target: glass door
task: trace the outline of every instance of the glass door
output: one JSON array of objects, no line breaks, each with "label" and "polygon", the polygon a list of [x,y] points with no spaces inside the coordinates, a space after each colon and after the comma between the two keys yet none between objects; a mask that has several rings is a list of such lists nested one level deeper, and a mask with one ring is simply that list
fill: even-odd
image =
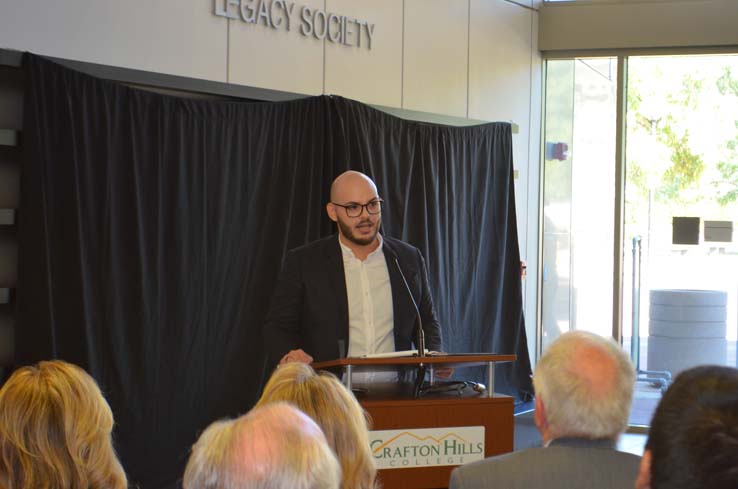
[{"label": "glass door", "polygon": [[546,91],[544,136],[543,243],[541,308],[541,346],[543,350],[563,332],[576,329],[589,331],[605,336],[612,336],[613,284],[616,111],[617,81],[617,58],[608,57],[558,60],[549,60],[546,64]]},{"label": "glass door", "polygon": [[667,379],[692,366],[705,363],[736,365],[736,336],[738,332],[738,248],[734,229],[738,218],[738,56],[668,56],[630,57],[628,63],[625,207],[624,219],[623,332],[626,345],[631,345],[643,381],[638,384],[637,397],[652,407],[634,415],[636,424],[648,424],[652,409],[660,398],[659,378]]},{"label": "glass door", "polygon": [[[706,363],[736,365],[736,338],[738,334],[738,172],[738,55],[644,56],[624,59],[627,72],[622,90],[625,96],[624,162],[617,161],[617,58],[582,58],[547,61],[544,133],[541,321],[538,354],[566,330],[585,330],[611,337],[615,316],[622,317],[622,347],[629,351],[639,372],[631,424],[647,425],[664,389],[676,374],[693,366]],[[623,223],[616,223],[616,171],[624,164]],[[615,277],[614,254],[615,229],[624,229],[618,249],[623,259],[621,276]],[[622,293],[622,311],[612,302],[616,291]]]}]

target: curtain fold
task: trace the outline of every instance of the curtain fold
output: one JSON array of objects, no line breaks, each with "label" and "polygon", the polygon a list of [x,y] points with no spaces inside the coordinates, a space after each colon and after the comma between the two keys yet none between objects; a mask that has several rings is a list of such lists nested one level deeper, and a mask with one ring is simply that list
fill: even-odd
[{"label": "curtain fold", "polygon": [[201,430],[216,418],[244,413],[257,400],[264,376],[261,328],[285,251],[336,231],[323,210],[333,178],[346,169],[358,169],[373,177],[388,205],[382,219],[384,232],[419,246],[426,259],[447,350],[516,353],[519,361],[498,369],[498,389],[525,399],[530,393],[530,369],[524,328],[513,186],[510,124],[501,123],[459,128],[405,121],[340,97],[315,97],[281,103],[192,100],[143,91],[76,72],[40,57],[25,55],[24,161],[19,226],[19,271],[16,352],[18,365],[57,357],[82,365],[99,381],[116,417],[116,444],[130,480],[144,489],[176,486],[192,444]]}]

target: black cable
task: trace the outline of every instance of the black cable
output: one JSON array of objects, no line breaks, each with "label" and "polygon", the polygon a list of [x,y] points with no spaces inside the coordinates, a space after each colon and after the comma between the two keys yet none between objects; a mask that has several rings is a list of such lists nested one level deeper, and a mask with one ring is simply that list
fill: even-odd
[{"label": "black cable", "polygon": [[435,393],[456,392],[460,397],[463,391],[468,388],[471,388],[479,393],[483,392],[484,388],[475,382],[467,381],[454,380],[452,381],[438,382],[432,385],[428,385],[420,388],[419,395],[423,395],[431,393]]},{"label": "black cable", "polygon": [[423,364],[419,364],[417,370],[416,378],[413,393],[413,398],[417,398],[420,397],[425,377],[426,370],[426,366]]}]

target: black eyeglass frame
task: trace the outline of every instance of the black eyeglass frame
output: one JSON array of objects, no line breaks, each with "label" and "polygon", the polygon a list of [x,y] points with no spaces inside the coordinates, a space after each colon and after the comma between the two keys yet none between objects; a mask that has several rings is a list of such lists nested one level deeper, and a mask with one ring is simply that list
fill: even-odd
[{"label": "black eyeglass frame", "polygon": [[[330,203],[333,205],[344,208],[346,215],[351,218],[360,217],[366,208],[367,214],[372,215],[376,215],[381,213],[384,200],[380,198],[376,198],[365,204],[353,203],[345,205],[336,203],[331,201]],[[355,215],[350,215],[348,210],[352,207],[358,207],[360,208],[359,212]],[[379,209],[375,212],[370,211],[369,206],[374,204],[379,204]]]}]

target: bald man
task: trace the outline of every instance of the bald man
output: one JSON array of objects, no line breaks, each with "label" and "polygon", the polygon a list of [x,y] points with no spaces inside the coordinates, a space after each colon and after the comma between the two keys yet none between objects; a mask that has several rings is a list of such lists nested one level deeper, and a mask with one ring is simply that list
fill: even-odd
[{"label": "bald man", "polygon": [[314,421],[296,408],[286,403],[278,402],[256,408],[236,419],[215,421],[205,430],[193,447],[185,471],[183,482],[183,489],[339,489],[341,485],[341,468],[322,431]]},{"label": "bald man", "polygon": [[578,331],[563,334],[550,345],[536,366],[533,380],[536,393],[534,419],[543,441],[543,448],[533,448],[483,460],[458,467],[452,472],[449,489],[534,489],[538,488],[555,489],[633,489],[639,468],[640,457],[615,450],[616,439],[627,428],[635,378],[634,368],[628,356],[614,341],[586,332]]},{"label": "bald man", "polygon": [[[429,287],[425,263],[418,249],[406,243],[380,234],[382,202],[373,180],[360,172],[348,171],[337,177],[331,187],[330,202],[325,206],[329,218],[337,224],[338,233],[288,252],[273,297],[264,332],[269,367],[288,362],[310,362],[412,349],[416,331],[416,302],[422,321],[427,349],[440,351],[442,347],[440,330]],[[407,279],[410,291],[404,285],[402,275]]]}]

